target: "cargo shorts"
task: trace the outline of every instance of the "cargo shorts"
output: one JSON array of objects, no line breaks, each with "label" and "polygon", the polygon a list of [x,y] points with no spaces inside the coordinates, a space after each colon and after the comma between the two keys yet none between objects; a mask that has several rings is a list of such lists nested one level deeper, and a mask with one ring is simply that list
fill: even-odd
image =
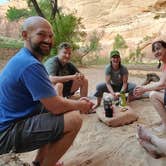
[{"label": "cargo shorts", "polygon": [[10,126],[4,131],[0,132],[0,154],[3,154],[11,152],[18,153],[26,152],[35,150],[40,148],[49,143],[55,142],[59,140],[59,139],[63,137],[64,129],[64,116],[63,114],[59,115],[55,115],[45,110],[46,111],[39,112],[27,117],[16,121],[17,122],[12,122]]}]

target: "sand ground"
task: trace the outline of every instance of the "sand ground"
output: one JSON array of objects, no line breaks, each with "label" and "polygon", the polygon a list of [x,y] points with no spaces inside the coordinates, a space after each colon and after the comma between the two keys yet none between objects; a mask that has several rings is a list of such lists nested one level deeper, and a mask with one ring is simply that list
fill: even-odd
[{"label": "sand ground", "polygon": [[[153,159],[139,144],[136,138],[136,128],[137,124],[141,124],[146,126],[150,128],[154,126],[160,119],[158,115],[152,106],[148,99],[143,99],[132,102],[130,105],[134,111],[139,115],[139,120],[129,125],[125,125],[120,127],[109,127],[100,121],[99,122],[98,118],[96,114],[82,115],[83,119],[83,125],[80,131],[73,144],[68,151],[61,160],[63,160],[66,166],[129,166],[166,166],[166,158],[158,159]],[[96,84],[104,80],[104,66],[99,67],[83,68],[80,69],[85,75],[89,80],[89,95],[91,96],[95,90]],[[152,70],[141,70],[133,70],[129,69],[130,76],[129,80],[139,85],[144,81],[146,73],[154,71]],[[21,159],[30,163],[34,157],[36,152],[25,153],[20,155]],[[98,109],[103,109],[102,105]]]},{"label": "sand ground", "polygon": [[[139,144],[136,138],[136,128],[137,124],[142,124],[150,128],[154,126],[156,122],[161,121],[158,115],[152,106],[148,99],[140,99],[142,100],[133,101],[130,105],[135,112],[139,115],[139,120],[129,125],[125,125],[120,127],[109,127],[100,121],[98,119],[97,114],[82,115],[83,121],[83,125],[73,144],[68,151],[61,160],[64,161],[65,166],[166,166],[166,158],[159,159],[157,160],[152,158]],[[98,67],[79,68],[85,75],[89,81],[89,96],[92,96],[95,90],[96,84],[104,80],[104,66],[96,66]],[[133,82],[139,85],[143,82],[148,72],[156,72],[160,75],[160,72],[156,71],[155,67],[150,68],[145,66],[146,67],[138,67],[134,66],[129,66],[129,81]],[[19,158],[25,162],[31,163],[35,156],[36,151],[26,153],[18,154]],[[10,159],[0,157],[3,164],[4,162],[2,160],[8,161],[8,165],[14,166],[11,161],[11,156]],[[98,109],[103,109],[102,105]],[[91,99],[95,102],[95,98]],[[19,165],[18,163],[14,165]]]}]

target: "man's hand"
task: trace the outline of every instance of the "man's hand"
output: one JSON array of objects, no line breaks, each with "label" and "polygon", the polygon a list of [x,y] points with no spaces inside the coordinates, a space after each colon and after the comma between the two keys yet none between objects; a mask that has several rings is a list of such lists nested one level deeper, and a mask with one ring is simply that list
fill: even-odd
[{"label": "man's hand", "polygon": [[78,72],[73,75],[73,80],[75,80],[80,81],[84,79],[84,75],[82,73],[78,73]]},{"label": "man's hand", "polygon": [[145,88],[142,86],[138,86],[140,87],[136,87],[134,90],[134,93],[132,93],[136,96],[139,96],[143,94],[145,92],[146,92]]},{"label": "man's hand", "polygon": [[80,73],[79,72],[79,76],[82,81],[84,78],[84,74]]},{"label": "man's hand", "polygon": [[79,109],[81,113],[89,113],[89,112],[92,108],[94,104],[94,103],[90,101],[87,97],[83,97],[80,99],[81,105],[80,109]]},{"label": "man's hand", "polygon": [[114,92],[116,93],[112,93],[113,98],[114,100],[118,100],[120,95],[120,93],[118,92]]}]

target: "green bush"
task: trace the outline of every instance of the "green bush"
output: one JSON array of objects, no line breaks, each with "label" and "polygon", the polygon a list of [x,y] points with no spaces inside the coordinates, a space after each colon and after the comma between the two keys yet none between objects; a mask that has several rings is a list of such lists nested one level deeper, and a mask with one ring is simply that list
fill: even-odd
[{"label": "green bush", "polygon": [[[98,38],[97,33],[94,33],[89,41],[85,41],[87,35],[84,30],[84,27],[81,22],[82,19],[80,17],[76,17],[76,13],[71,13],[67,14],[63,13],[61,9],[59,8],[58,7],[54,18],[53,10],[51,0],[38,0],[37,2],[41,12],[43,16],[44,17],[51,23],[55,35],[54,39],[55,43],[52,49],[50,57],[51,56],[53,56],[57,54],[57,49],[58,45],[62,42],[68,42],[72,45],[73,49],[73,60],[76,61],[81,64],[82,62],[82,58],[91,52],[93,54],[94,54],[96,59],[98,59],[98,51],[100,46],[99,41],[100,38]],[[35,7],[31,0],[28,0],[27,2],[29,8],[27,9],[18,9],[10,7],[7,12],[7,14],[6,14],[10,21],[19,19],[21,17],[28,17],[29,15],[33,16],[34,15],[40,15],[38,9],[37,11]],[[79,53],[81,48],[82,50],[82,47],[87,48],[83,51],[86,51],[80,53],[81,57],[77,55],[77,49]],[[76,49],[76,54],[75,52]]]},{"label": "green bush", "polygon": [[[86,33],[82,30],[79,29],[84,29],[83,25],[81,23],[81,18],[77,18],[74,13],[68,14],[64,14],[59,8],[58,11],[56,13],[55,17],[56,18],[52,17],[52,2],[51,4],[49,0],[41,0],[37,1],[38,4],[40,9],[47,20],[52,24],[54,33],[55,33],[55,43],[52,50],[52,54],[56,54],[57,52],[57,46],[62,42],[69,42],[72,46],[74,50],[79,48],[79,44],[78,43],[83,41],[83,39],[86,35]],[[29,8],[27,9],[18,9],[14,7],[10,7],[7,11],[6,15],[7,17],[10,21],[17,20],[22,17],[26,18],[27,17],[34,15],[38,15],[38,13],[35,8],[32,2],[33,1],[28,0],[27,3]]]},{"label": "green bush", "polygon": [[10,38],[6,37],[0,37],[0,48],[19,48],[23,47],[23,41]]},{"label": "green bush", "polygon": [[143,41],[147,41],[151,39],[152,39],[152,37],[147,35],[143,38]]},{"label": "green bush", "polygon": [[132,62],[133,64],[133,62],[136,63],[142,63],[142,59],[144,56],[144,55],[141,51],[140,47],[138,45],[137,47],[134,51],[130,52],[129,57],[124,60],[127,64],[128,63]]},{"label": "green bush", "polygon": [[85,65],[85,61],[86,63],[87,64],[97,64],[99,60],[100,62],[99,52],[102,48],[100,43],[100,39],[101,39],[104,33],[105,32],[98,33],[100,32],[94,31],[90,34],[89,33],[89,38],[86,42],[82,42],[82,44],[79,49],[74,50],[72,56],[72,61],[79,65]]},{"label": "green bush", "polygon": [[58,45],[62,42],[68,42],[72,45],[73,49],[74,50],[79,48],[79,44],[78,43],[83,40],[83,39],[86,35],[87,34],[80,30],[80,29],[82,26],[81,22],[81,18],[77,18],[73,13],[66,15],[65,14],[61,12],[62,13],[57,13],[56,18],[53,20],[51,20],[51,23],[53,27],[53,29],[55,36],[55,43],[52,54],[56,54],[57,53],[57,49]]},{"label": "green bush", "polygon": [[123,36],[122,36],[118,34],[117,34],[114,39],[113,47],[114,51],[116,48],[117,50],[120,49],[124,49],[128,48],[128,47],[125,40],[124,40]]},{"label": "green bush", "polygon": [[9,21],[19,20],[21,17],[25,17],[23,18],[30,16],[31,14],[31,12],[26,9],[18,9],[14,7],[9,7],[9,9],[7,11],[6,16]]}]

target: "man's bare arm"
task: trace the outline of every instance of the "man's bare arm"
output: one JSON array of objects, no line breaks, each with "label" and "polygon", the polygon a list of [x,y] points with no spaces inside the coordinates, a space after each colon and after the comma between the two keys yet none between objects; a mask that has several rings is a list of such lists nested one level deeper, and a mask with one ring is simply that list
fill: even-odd
[{"label": "man's bare arm", "polygon": [[59,82],[64,83],[62,82],[66,82],[72,80],[83,80],[85,78],[84,75],[85,74],[79,73],[78,72],[73,75],[61,76],[51,76],[50,74],[49,78],[52,83],[55,84]]},{"label": "man's bare arm", "polygon": [[49,78],[52,83],[55,84],[58,82],[63,82],[61,83],[66,82],[72,80],[74,80],[75,76],[75,75],[59,76],[51,76],[50,74]]},{"label": "man's bare arm", "polygon": [[87,100],[81,99],[83,100],[76,100],[78,101],[74,100],[66,99],[62,97],[58,96],[52,96],[54,97],[45,98],[40,100],[42,104],[43,104],[46,109],[54,114],[59,114],[72,111],[75,110],[80,110],[81,113],[86,113],[90,110],[92,106],[92,102],[91,102]]},{"label": "man's bare arm", "polygon": [[114,92],[114,91],[110,83],[111,79],[109,75],[106,75],[105,77],[106,85],[109,91],[113,96]]},{"label": "man's bare arm", "polygon": [[161,90],[166,88],[166,72],[162,73],[162,74],[159,81],[154,83],[151,83],[147,85],[143,86],[146,91],[157,90]]},{"label": "man's bare arm", "polygon": [[127,90],[128,80],[128,75],[124,75],[122,79],[123,79],[123,84],[121,90],[122,91],[126,91]]},{"label": "man's bare arm", "polygon": [[135,88],[134,93],[136,96],[142,95],[144,93],[148,91],[159,90],[165,89],[166,87],[166,73],[163,73],[161,76],[159,81],[154,83],[151,83],[147,85],[143,86],[139,86]]}]

